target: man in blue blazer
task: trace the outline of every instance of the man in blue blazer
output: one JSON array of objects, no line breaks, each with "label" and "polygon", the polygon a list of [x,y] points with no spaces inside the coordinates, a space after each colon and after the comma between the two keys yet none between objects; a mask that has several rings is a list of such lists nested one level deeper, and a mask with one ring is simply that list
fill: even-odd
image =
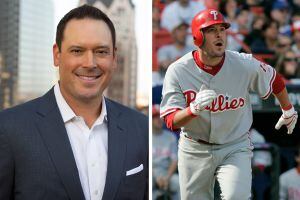
[{"label": "man in blue blazer", "polygon": [[101,11],[93,7],[85,5],[72,10],[63,17],[57,26],[56,43],[53,47],[54,64],[59,68],[60,81],[47,93],[41,97],[10,109],[5,110],[0,113],[0,200],[6,200],[112,200],[123,200],[130,199],[135,200],[148,199],[148,119],[143,115],[102,96],[107,87],[116,67],[115,29],[110,19]]}]

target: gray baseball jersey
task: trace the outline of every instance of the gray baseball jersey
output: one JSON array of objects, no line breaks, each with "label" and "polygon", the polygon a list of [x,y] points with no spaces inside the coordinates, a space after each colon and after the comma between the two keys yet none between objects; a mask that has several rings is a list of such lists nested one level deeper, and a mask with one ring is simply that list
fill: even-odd
[{"label": "gray baseball jersey", "polygon": [[201,139],[211,143],[222,144],[231,142],[239,138],[248,133],[252,123],[252,111],[249,92],[256,92],[264,99],[268,97],[272,92],[272,85],[276,75],[276,71],[272,67],[253,58],[251,54],[247,54],[226,50],[224,62],[219,72],[214,76],[204,71],[198,67],[193,58],[192,52],[187,54],[169,66],[165,78],[163,86],[161,108],[161,118],[178,109],[185,109],[195,99],[196,95],[203,84],[217,93],[217,98],[213,100],[212,104],[206,107],[204,111],[198,116],[193,119],[181,129],[182,133],[196,139]]},{"label": "gray baseball jersey", "polygon": [[294,168],[284,173],[280,176],[280,200],[299,200],[300,198],[300,175],[296,168]]}]

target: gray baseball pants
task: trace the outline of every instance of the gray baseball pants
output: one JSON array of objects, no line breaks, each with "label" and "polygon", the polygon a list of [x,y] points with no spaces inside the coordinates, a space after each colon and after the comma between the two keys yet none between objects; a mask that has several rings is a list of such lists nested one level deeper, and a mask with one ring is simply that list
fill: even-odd
[{"label": "gray baseball pants", "polygon": [[227,144],[219,145],[202,144],[181,135],[179,142],[178,155],[178,165],[181,199],[186,200],[214,200],[214,185],[216,178],[220,184],[221,194],[221,198],[224,200],[248,200],[251,196],[251,181],[252,177],[251,160],[253,154],[252,151],[253,147],[247,135],[237,140]]}]

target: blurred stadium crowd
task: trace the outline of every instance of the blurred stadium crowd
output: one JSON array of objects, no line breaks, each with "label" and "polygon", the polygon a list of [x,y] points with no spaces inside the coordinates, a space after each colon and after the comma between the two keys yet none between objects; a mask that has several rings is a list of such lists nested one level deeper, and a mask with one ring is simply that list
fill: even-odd
[{"label": "blurred stadium crowd", "polygon": [[274,1],[266,0],[247,0],[243,1],[235,0],[179,0],[175,1],[165,0],[154,0],[152,20],[153,26],[153,65],[154,85],[161,83],[165,72],[169,64],[189,51],[194,50],[193,41],[189,26],[194,15],[200,11],[207,8],[217,8],[223,13],[227,21],[231,23],[231,27],[228,31],[228,40],[227,49],[243,52],[252,53],[259,59],[264,61],[276,68],[277,71],[281,73],[287,82],[300,77],[300,71],[298,68],[300,53],[300,0],[278,0]]},{"label": "blurred stadium crowd", "polygon": [[[191,35],[190,24],[194,15],[203,10],[209,8],[217,9],[221,11],[231,25],[230,30],[228,28],[227,49],[241,52],[252,53],[256,58],[269,64],[275,68],[283,77],[287,84],[300,84],[300,0],[277,0],[273,1],[269,0],[153,0],[152,9],[153,43],[152,54],[153,58],[152,75],[152,82],[153,126],[153,199],[178,199],[178,195],[174,190],[179,185],[176,185],[177,173],[174,169],[174,164],[177,158],[174,154],[176,147],[174,147],[174,138],[178,137],[178,133],[167,133],[173,137],[165,136],[168,130],[159,128],[163,126],[159,121],[157,106],[160,102],[161,98],[161,91],[165,73],[169,65],[180,57],[196,48],[193,43],[193,39]],[[253,170],[253,199],[296,199],[300,200],[300,147],[291,147],[288,160],[291,164],[283,170],[280,170],[281,161],[273,156],[281,150],[268,146],[267,151],[263,150],[267,145],[263,135],[254,129],[252,131],[252,141],[258,145],[258,151],[254,151]],[[274,175],[274,171],[278,170],[278,176]],[[162,144],[159,138],[165,138]],[[275,159],[279,162],[277,168]],[[287,173],[292,174],[287,178]],[[279,178],[280,173],[284,174]],[[154,172],[159,171],[158,175]],[[168,184],[165,182],[171,180]]]}]

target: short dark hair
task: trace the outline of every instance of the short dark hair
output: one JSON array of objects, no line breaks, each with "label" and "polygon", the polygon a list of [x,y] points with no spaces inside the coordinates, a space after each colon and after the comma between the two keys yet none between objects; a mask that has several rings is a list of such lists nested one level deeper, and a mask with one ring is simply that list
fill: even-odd
[{"label": "short dark hair", "polygon": [[108,26],[110,30],[112,38],[113,46],[113,48],[115,48],[116,42],[116,35],[114,26],[112,22],[108,16],[100,10],[98,8],[85,4],[81,6],[73,9],[66,14],[60,21],[57,26],[56,35],[56,43],[60,51],[61,51],[61,46],[63,39],[64,31],[67,24],[70,20],[75,19],[81,19],[88,18],[92,19],[101,20],[105,22]]}]

